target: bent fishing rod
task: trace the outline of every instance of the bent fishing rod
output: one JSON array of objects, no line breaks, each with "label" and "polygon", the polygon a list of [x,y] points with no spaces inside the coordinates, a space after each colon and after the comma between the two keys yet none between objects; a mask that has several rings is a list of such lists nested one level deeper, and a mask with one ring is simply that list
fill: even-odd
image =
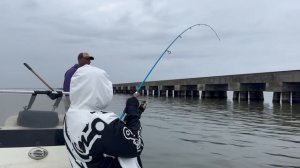
[{"label": "bent fishing rod", "polygon": [[[220,42],[220,40],[221,40],[218,35],[217,33],[210,25],[206,24],[196,24],[194,25],[193,25],[189,27],[179,34],[168,46],[163,52],[160,56],[156,61],[147,74],[136,90],[135,94],[137,94],[141,89],[145,83],[147,79],[152,72],[153,70],[165,54],[166,53],[172,53],[169,50],[170,47],[180,38],[182,38],[182,35],[189,30],[190,30],[194,27],[199,26],[205,26],[210,28],[214,33]],[[121,120],[123,121],[126,115],[124,111],[120,117]]]}]

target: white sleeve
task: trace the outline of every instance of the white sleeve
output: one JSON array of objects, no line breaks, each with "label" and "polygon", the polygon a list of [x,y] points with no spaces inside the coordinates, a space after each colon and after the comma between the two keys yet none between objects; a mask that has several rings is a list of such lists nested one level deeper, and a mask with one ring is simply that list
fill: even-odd
[{"label": "white sleeve", "polygon": [[137,157],[132,158],[128,158],[118,157],[118,160],[120,164],[122,167],[123,168],[141,168],[138,162]]}]

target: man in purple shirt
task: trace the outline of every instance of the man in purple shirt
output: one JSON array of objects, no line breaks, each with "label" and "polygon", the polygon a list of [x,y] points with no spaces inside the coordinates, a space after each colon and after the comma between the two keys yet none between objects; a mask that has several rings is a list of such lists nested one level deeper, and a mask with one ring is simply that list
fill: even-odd
[{"label": "man in purple shirt", "polygon": [[89,64],[92,62],[89,60],[94,60],[94,57],[90,56],[87,52],[83,52],[78,55],[78,64],[76,64],[68,70],[66,72],[64,78],[63,91],[65,92],[69,92],[70,90],[70,85],[71,79],[73,75],[79,67],[83,66],[87,64]]},{"label": "man in purple shirt", "polygon": [[[90,56],[87,52],[83,52],[78,55],[78,64],[76,64],[68,70],[66,72],[64,77],[63,90],[65,92],[70,92],[70,85],[71,79],[73,75],[76,71],[76,70],[82,66],[87,65],[85,64],[89,64],[92,62],[89,60],[94,60],[94,57]],[[70,105],[70,101],[69,96],[66,96],[64,100],[65,108],[66,112],[67,111]]]}]

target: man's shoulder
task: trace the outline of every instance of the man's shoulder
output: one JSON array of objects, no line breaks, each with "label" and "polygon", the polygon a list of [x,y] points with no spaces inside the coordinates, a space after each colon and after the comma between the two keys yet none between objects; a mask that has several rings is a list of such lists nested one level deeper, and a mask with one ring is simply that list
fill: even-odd
[{"label": "man's shoulder", "polygon": [[100,68],[93,66],[89,65],[85,65],[79,68],[81,69],[81,70],[86,72],[101,73],[106,73],[106,71]]},{"label": "man's shoulder", "polygon": [[80,67],[78,66],[80,65],[76,64],[74,65],[70,68],[66,71],[68,72],[73,71],[75,71]]},{"label": "man's shoulder", "polygon": [[[71,76],[70,77],[77,71],[78,67],[80,66],[77,64],[76,64],[70,68],[65,72],[65,77],[67,76]],[[77,67],[76,65],[77,65],[78,65]]]}]

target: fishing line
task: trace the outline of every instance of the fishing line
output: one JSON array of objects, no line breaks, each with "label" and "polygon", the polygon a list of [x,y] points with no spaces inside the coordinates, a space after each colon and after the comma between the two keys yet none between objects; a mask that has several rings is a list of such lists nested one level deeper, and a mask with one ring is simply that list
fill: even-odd
[{"label": "fishing line", "polygon": [[[171,54],[171,51],[168,49],[180,38],[182,38],[182,35],[189,30],[190,30],[194,27],[199,26],[205,26],[210,28],[214,33],[220,42],[220,39],[217,33],[210,25],[206,24],[196,24],[191,26],[186,29],[175,38],[168,46],[163,52],[151,68],[147,74],[144,79],[140,84],[137,89],[135,93],[138,93],[141,89],[147,79],[152,72],[153,70],[165,54],[166,53]],[[123,121],[126,115],[124,112],[123,113],[120,117],[121,120]]]}]

